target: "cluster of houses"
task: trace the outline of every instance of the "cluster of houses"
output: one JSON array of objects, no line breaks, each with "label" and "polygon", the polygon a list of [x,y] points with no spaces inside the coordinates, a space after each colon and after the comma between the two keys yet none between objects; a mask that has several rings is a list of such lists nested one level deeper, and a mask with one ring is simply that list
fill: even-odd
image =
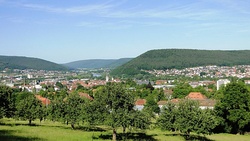
[{"label": "cluster of houses", "polygon": [[228,67],[230,66],[219,66],[213,65],[211,66],[203,66],[190,68],[186,68],[181,70],[175,69],[159,70],[145,71],[155,75],[158,76],[164,75],[175,76],[184,76],[189,77],[200,76],[204,78],[222,78],[227,77],[248,78],[250,77],[250,65],[243,65]]},{"label": "cluster of houses", "polygon": [[[197,101],[199,104],[199,108],[204,109],[213,109],[216,103],[216,101],[212,99],[208,99],[206,96],[199,92],[190,92],[185,98],[185,99]],[[177,104],[183,99],[173,99],[169,100],[162,100],[157,102],[159,108],[161,108],[169,102],[171,102],[175,104]],[[135,103],[135,109],[140,110],[142,110],[144,107],[147,101],[146,99],[138,99]]]},{"label": "cluster of houses", "polygon": [[[80,85],[86,88],[91,88],[95,86],[104,85],[108,82],[122,82],[118,79],[110,79],[107,75],[106,80],[88,79],[72,79],[68,80],[64,78],[69,77],[75,76],[79,75],[75,72],[67,72],[51,71],[19,70],[14,70],[13,73],[8,74],[8,73],[4,71],[0,73],[1,77],[1,83],[11,87],[16,87],[28,90],[28,91],[32,92],[36,91],[37,92],[45,88],[41,87],[44,85],[49,86],[47,85],[53,86],[55,91],[60,90],[60,88],[55,84],[58,82],[62,83],[70,91],[74,90]],[[191,75],[189,76],[200,75],[203,71],[203,74],[212,77],[224,75],[229,76],[246,77],[250,77],[250,66],[221,67],[215,66],[207,66],[203,67],[189,68],[182,70],[174,70],[176,69],[168,70],[156,70],[149,72],[158,75]],[[171,99],[172,89],[176,86],[172,84],[174,84],[174,80],[158,80],[154,82],[148,81],[139,80],[135,82],[140,85],[141,84],[147,84],[151,83],[154,88],[159,89],[163,89],[165,94],[172,103],[178,103],[181,99]],[[212,110],[215,104],[215,100],[209,99],[201,93],[197,92],[192,92],[185,97],[186,99],[195,100],[199,102],[201,110],[202,109],[208,108]],[[204,81],[190,82],[189,84],[194,88],[198,86],[207,86],[211,84],[217,86],[217,90],[219,90],[221,86],[231,82],[227,79],[220,79],[217,81]],[[141,111],[146,103],[146,99],[138,99],[135,103],[137,109]],[[37,95],[36,97],[45,105],[50,104],[50,100],[41,96]],[[88,99],[92,100],[94,99],[85,93],[80,93],[79,95]],[[160,101],[157,103],[160,108],[169,101]],[[245,84],[250,84],[250,80],[245,80]],[[25,79],[32,81],[26,84]],[[42,78],[43,76],[43,81],[35,81]],[[22,85],[17,85],[19,81]],[[24,80],[24,75],[26,76]]]},{"label": "cluster of houses", "polygon": [[[42,102],[43,105],[48,106],[51,102],[51,100],[47,98],[43,97],[40,95],[36,94],[35,97]],[[89,94],[81,92],[79,93],[78,93],[80,97],[82,97],[92,101],[93,99],[94,101],[93,96],[92,98]]]},{"label": "cluster of houses", "polygon": [[[199,108],[204,109],[213,109],[216,103],[216,101],[212,99],[207,98],[206,96],[199,92],[190,92],[184,99],[192,100],[197,101],[198,101],[199,104]],[[171,102],[175,104],[177,104],[183,99],[173,99],[169,100],[162,100],[157,102],[159,108],[161,108],[169,102]],[[146,99],[137,99],[135,102],[135,109],[138,110],[142,110],[144,107],[147,101]],[[43,105],[48,105],[52,102],[47,98],[45,98],[39,95],[36,95],[36,98],[41,101]],[[80,92],[79,94],[81,98],[82,97],[83,97],[92,101],[93,100],[95,100],[89,94]]]}]

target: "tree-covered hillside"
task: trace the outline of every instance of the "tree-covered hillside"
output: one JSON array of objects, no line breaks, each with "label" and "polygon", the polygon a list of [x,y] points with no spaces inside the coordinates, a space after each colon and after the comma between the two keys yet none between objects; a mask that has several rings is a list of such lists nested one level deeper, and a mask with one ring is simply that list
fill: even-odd
[{"label": "tree-covered hillside", "polygon": [[123,64],[124,64],[131,60],[131,58],[123,58],[119,59],[96,59],[84,60],[76,61],[64,64],[63,65],[68,67],[71,68],[75,69],[80,68],[114,68],[122,65]]},{"label": "tree-covered hillside", "polygon": [[159,50],[152,50],[145,53],[139,56],[125,64],[115,69],[111,72],[111,74],[116,75],[120,75],[124,74],[131,75],[135,75],[139,73],[141,73],[141,69],[145,70],[149,70],[158,69],[158,70],[165,69],[181,69],[191,67],[210,65],[226,66],[239,65],[250,65],[250,50],[234,50],[230,51],[214,50],[204,50],[182,49],[161,49]]},{"label": "tree-covered hillside", "polygon": [[6,68],[13,69],[27,69],[44,70],[67,70],[67,68],[58,64],[44,60],[36,58],[27,57],[11,56],[0,56],[0,70],[2,70]]}]

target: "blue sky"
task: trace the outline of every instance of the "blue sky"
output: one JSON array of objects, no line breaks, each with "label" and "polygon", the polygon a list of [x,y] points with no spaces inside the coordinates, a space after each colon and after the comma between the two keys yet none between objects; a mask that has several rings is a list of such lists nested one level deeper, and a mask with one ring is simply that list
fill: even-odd
[{"label": "blue sky", "polygon": [[39,58],[58,63],[65,63],[78,60],[93,59],[115,59],[129,57],[135,57],[149,50],[156,49],[168,49],[172,48],[191,49],[222,50],[250,50],[250,0],[115,0],[64,0],[0,0],[0,55],[23,56]]}]

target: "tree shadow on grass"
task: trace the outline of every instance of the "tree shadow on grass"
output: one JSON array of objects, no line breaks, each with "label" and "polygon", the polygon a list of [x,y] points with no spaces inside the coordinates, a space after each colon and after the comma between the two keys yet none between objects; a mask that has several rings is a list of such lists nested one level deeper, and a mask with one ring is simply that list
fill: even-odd
[{"label": "tree shadow on grass", "polygon": [[104,132],[108,130],[105,129],[100,127],[96,127],[92,126],[94,127],[79,126],[74,129],[75,130],[80,130],[90,132]]},{"label": "tree shadow on grass", "polygon": [[[52,125],[34,124],[36,123],[29,124],[27,123],[6,123],[0,122],[0,125],[5,126],[12,126],[10,127],[17,126],[35,126],[33,127],[38,126],[36,127],[40,126],[53,127],[65,129],[73,129],[70,126]],[[88,131],[91,132],[95,131],[98,132],[104,132],[108,130],[109,129],[100,128],[102,127],[98,127],[92,126],[94,127],[81,126],[77,126],[72,130],[80,130],[88,132]]]},{"label": "tree shadow on grass", "polygon": [[38,141],[43,141],[45,140],[35,137],[25,137],[14,135],[14,132],[16,131],[8,130],[0,130],[0,140],[3,141],[35,141],[33,140]]},{"label": "tree shadow on grass", "polygon": [[77,126],[73,129],[69,125],[65,126],[56,126],[52,125],[54,126],[46,125],[42,125],[40,126],[53,127],[64,129],[70,130],[78,130],[88,132],[104,132],[110,129],[106,129],[101,127],[92,126],[94,127],[81,126]]},{"label": "tree shadow on grass", "polygon": [[207,138],[207,137],[199,135],[192,135],[188,136],[183,134],[175,133],[171,134],[165,134],[165,136],[179,136],[183,137],[186,141],[215,141]]},{"label": "tree shadow on grass", "polygon": [[189,135],[191,136],[182,135],[187,141],[191,141],[195,140],[196,141],[215,141],[207,138],[207,137],[199,135]]},{"label": "tree shadow on grass", "polygon": [[0,122],[0,125],[7,126],[12,126],[10,127],[15,126],[41,126],[41,125],[33,123],[31,124],[26,123],[28,124],[24,123],[4,123]]},{"label": "tree shadow on grass", "polygon": [[[152,137],[155,135],[148,135],[144,133],[128,133],[122,134],[124,133],[118,133],[117,136],[117,140],[124,141],[128,140],[139,141],[158,141]],[[94,139],[111,140],[112,140],[112,134],[110,134],[102,135],[102,134],[98,137],[91,137]]]}]

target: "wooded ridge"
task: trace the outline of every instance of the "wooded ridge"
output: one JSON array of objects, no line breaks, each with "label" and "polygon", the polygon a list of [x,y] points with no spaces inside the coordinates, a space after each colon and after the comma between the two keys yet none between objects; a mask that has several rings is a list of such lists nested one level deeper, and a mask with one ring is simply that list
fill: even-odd
[{"label": "wooded ridge", "polygon": [[96,68],[94,69],[103,68],[115,68],[124,64],[125,63],[126,63],[132,59],[133,58],[123,58],[119,59],[96,59],[82,60],[71,62],[64,64],[63,65],[67,67],[75,69],[80,68]]},{"label": "wooded ridge", "polygon": [[223,66],[244,65],[249,65],[250,63],[250,50],[230,50],[225,51],[219,50],[205,50],[183,49],[160,49],[158,50],[152,50],[148,51],[133,59],[127,63],[113,70],[112,73],[114,75],[120,75],[124,74],[131,75],[135,75],[142,72],[140,70],[150,70],[157,69],[155,70],[176,69],[180,69],[192,67],[211,65]]},{"label": "wooded ridge", "polygon": [[67,68],[61,65],[48,61],[41,59],[28,57],[14,56],[0,56],[0,70],[4,70],[5,68],[12,69],[27,69],[44,70],[67,70]]}]

